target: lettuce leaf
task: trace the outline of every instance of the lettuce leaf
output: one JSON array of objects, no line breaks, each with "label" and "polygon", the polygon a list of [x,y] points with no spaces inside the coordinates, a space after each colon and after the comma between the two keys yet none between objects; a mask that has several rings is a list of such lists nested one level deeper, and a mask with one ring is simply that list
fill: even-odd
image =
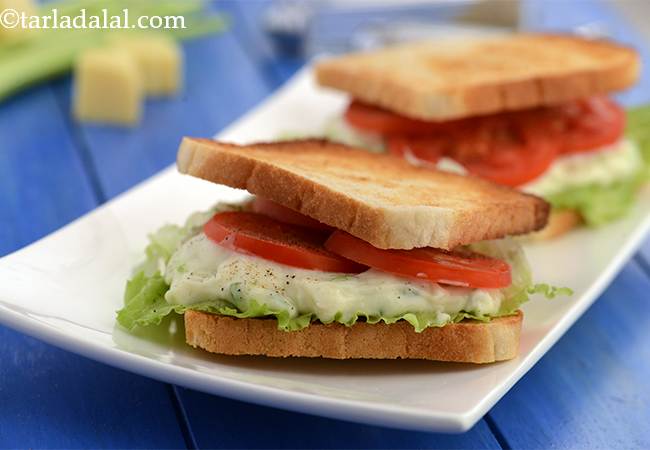
[{"label": "lettuce leaf", "polygon": [[650,170],[650,104],[627,110],[626,117],[626,127],[625,132],[626,136],[636,142],[638,146],[645,164],[645,175],[646,179],[650,178],[649,174]]},{"label": "lettuce leaf", "polygon": [[609,222],[624,216],[633,204],[636,198],[636,194],[642,184],[646,181],[645,170],[641,167],[636,176],[607,185],[601,185],[595,184],[573,188],[546,197],[552,206],[558,209],[571,209],[579,212],[587,225],[595,227]]}]

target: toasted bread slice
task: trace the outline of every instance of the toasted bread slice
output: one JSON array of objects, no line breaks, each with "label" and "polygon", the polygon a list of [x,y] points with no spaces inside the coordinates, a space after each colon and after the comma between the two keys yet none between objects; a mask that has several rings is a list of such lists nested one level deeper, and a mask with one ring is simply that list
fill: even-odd
[{"label": "toasted bread slice", "polygon": [[464,244],[538,230],[546,224],[549,206],[543,199],[475,178],[415,167],[400,158],[377,154],[321,140],[299,140],[241,146],[204,139],[184,138],[178,153],[177,164],[180,172],[233,187],[244,189],[354,235],[379,248],[408,249],[427,246],[448,249]]},{"label": "toasted bread slice", "polygon": [[519,310],[515,315],[494,319],[489,322],[467,320],[437,328],[432,326],[420,333],[416,333],[412,325],[404,321],[389,325],[384,323],[370,324],[361,321],[350,327],[339,324],[327,324],[313,323],[303,330],[288,332],[278,330],[276,321],[271,319],[240,319],[196,311],[186,311],[185,316],[186,340],[188,344],[215,353],[230,355],[262,355],[274,357],[317,357],[337,359],[417,359],[477,363],[489,363],[513,358],[517,355],[523,314]]},{"label": "toasted bread slice", "polygon": [[319,84],[348,92],[352,97],[380,106],[409,117],[426,120],[443,120],[565,102],[573,99],[625,89],[637,81],[640,70],[640,60],[637,52],[632,49],[603,40],[595,40],[566,35],[515,34],[503,37],[477,38],[408,44],[371,52],[347,55],[324,61],[316,65],[316,76]]}]

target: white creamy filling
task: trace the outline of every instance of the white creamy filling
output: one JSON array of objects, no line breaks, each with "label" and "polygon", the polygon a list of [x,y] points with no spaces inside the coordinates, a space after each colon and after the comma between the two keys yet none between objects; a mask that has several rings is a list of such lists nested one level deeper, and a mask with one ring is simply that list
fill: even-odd
[{"label": "white creamy filling", "polygon": [[199,302],[224,300],[234,305],[241,311],[247,310],[251,301],[266,305],[271,309],[287,311],[292,318],[308,313],[325,322],[336,319],[345,322],[357,315],[395,317],[408,313],[433,313],[440,324],[447,323],[455,314],[464,311],[479,315],[494,315],[498,313],[503,297],[502,291],[495,289],[487,290],[442,286],[434,283],[411,281],[373,270],[356,275],[350,275],[298,269],[272,262],[255,256],[239,253],[215,244],[201,233],[186,242],[175,252],[166,268],[165,280],[171,287],[164,297],[169,303],[188,305]]},{"label": "white creamy filling", "polygon": [[569,155],[556,159],[549,169],[537,179],[521,187],[524,191],[541,196],[547,196],[561,192],[568,189],[591,185],[600,185],[607,186],[619,180],[626,179],[636,174],[643,163],[638,147],[635,143],[627,139],[622,139],[618,142],[606,147],[580,154]]}]

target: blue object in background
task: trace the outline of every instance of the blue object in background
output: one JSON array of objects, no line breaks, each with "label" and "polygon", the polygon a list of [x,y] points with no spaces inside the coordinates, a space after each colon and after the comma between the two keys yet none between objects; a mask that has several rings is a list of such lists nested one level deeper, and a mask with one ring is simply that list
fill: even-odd
[{"label": "blue object in background", "polygon": [[[646,244],[597,302],[556,345],[470,432],[460,435],[407,432],[338,421],[250,405],[157,382],[70,354],[5,328],[0,328],[0,447],[73,448],[77,447],[300,448],[306,447],[353,448],[650,448],[650,389],[645,381],[650,375],[650,303],[646,294],[650,289],[650,243]],[[279,57],[260,25],[268,1],[218,2],[217,6],[231,15],[233,25],[230,32],[184,44],[187,62],[186,90],[179,99],[149,101],[142,126],[134,130],[76,125],[69,117],[70,81],[66,79],[30,90],[0,105],[0,255],[6,254],[58,228],[173,162],[181,135],[211,136],[268,95],[305,62],[299,58]],[[535,28],[570,29],[587,24],[625,42],[639,45],[647,63],[647,50],[634,30],[609,6],[598,2],[546,2],[534,1],[527,24]],[[620,97],[629,105],[649,101],[650,90],[647,75],[638,87]]]}]

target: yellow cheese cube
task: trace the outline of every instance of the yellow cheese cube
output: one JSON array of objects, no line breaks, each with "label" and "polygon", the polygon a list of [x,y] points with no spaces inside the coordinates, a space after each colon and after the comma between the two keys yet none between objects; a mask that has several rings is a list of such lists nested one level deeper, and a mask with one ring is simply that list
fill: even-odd
[{"label": "yellow cheese cube", "polygon": [[[3,13],[3,20],[0,26],[0,42],[3,43],[9,42],[13,43],[23,41],[29,38],[35,30],[27,27],[29,23],[29,17],[37,14],[37,8],[33,0],[0,0],[0,13]],[[20,18],[22,14],[26,17],[24,19]],[[23,23],[27,26],[23,27]]]},{"label": "yellow cheese cube", "polygon": [[75,65],[75,84],[74,113],[76,118],[81,121],[134,125],[138,122],[141,116],[144,96],[141,75],[137,64],[129,54],[109,48],[90,49],[81,54]]},{"label": "yellow cheese cube", "polygon": [[182,72],[183,56],[179,45],[173,40],[163,35],[148,33],[121,35],[113,36],[111,40],[114,47],[128,52],[137,62],[142,74],[145,94],[152,96],[168,96],[179,92],[182,81]]}]

